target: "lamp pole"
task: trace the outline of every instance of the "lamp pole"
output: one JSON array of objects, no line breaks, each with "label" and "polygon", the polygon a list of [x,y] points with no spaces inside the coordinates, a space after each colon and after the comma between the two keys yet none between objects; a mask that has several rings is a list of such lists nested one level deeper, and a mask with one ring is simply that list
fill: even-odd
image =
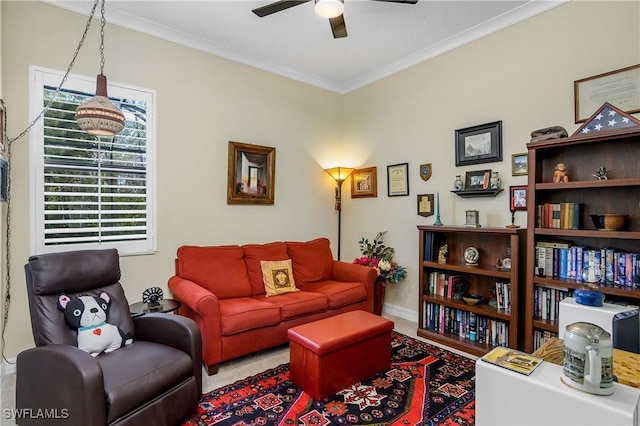
[{"label": "lamp pole", "polygon": [[325,171],[336,181],[335,196],[335,208],[338,212],[338,231],[337,260],[341,259],[340,253],[341,249],[341,187],[345,180],[353,173],[355,169],[351,168],[341,167],[333,167],[335,168],[325,169]]}]

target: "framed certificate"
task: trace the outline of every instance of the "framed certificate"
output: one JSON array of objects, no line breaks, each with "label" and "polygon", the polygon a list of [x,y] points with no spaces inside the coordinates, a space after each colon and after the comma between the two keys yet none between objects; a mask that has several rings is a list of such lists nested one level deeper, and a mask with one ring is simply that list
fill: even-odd
[{"label": "framed certificate", "polygon": [[396,196],[409,196],[408,167],[408,163],[402,163],[393,165],[387,166],[388,194],[389,197]]},{"label": "framed certificate", "polygon": [[606,102],[611,104],[623,111],[627,113],[633,113],[640,112],[640,64],[574,81],[575,123],[585,122],[593,114]]}]

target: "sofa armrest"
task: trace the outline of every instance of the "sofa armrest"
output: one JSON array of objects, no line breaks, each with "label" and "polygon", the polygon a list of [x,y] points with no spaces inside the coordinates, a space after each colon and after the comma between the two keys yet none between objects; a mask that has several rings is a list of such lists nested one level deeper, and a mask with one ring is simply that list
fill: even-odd
[{"label": "sofa armrest", "polygon": [[196,377],[199,388],[197,394],[201,394],[202,375],[202,343],[200,330],[195,322],[189,318],[183,316],[159,313],[150,313],[134,319],[135,331],[135,339],[137,340],[153,342],[170,346],[190,354],[194,362],[194,377]]},{"label": "sofa armrest", "polygon": [[373,311],[374,287],[374,283],[378,275],[376,270],[371,267],[355,264],[334,260],[332,270],[332,279],[337,281],[354,282],[360,282],[364,284],[367,292],[367,299],[370,304],[370,310]]},{"label": "sofa armrest", "polygon": [[217,296],[194,282],[178,276],[174,276],[169,279],[168,285],[174,296],[179,301],[193,312],[202,317],[217,316],[218,322],[220,317],[220,310]]},{"label": "sofa armrest", "polygon": [[53,344],[25,350],[17,355],[16,396],[16,414],[24,417],[16,422],[21,425],[46,424],[52,420],[43,417],[37,418],[38,410],[49,410],[57,415],[60,420],[55,424],[84,425],[100,425],[106,423],[106,412],[103,373],[98,361],[86,352],[73,346]]}]

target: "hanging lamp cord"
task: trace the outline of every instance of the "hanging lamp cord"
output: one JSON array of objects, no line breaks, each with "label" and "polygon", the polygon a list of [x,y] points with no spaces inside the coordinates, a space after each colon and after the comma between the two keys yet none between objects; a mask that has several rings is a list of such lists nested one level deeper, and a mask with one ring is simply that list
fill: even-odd
[{"label": "hanging lamp cord", "polygon": [[11,236],[11,151],[12,143],[24,137],[33,127],[47,112],[51,106],[56,100],[74,65],[77,57],[81,49],[84,44],[99,2],[101,2],[101,39],[100,52],[101,60],[100,64],[101,74],[104,66],[104,29],[106,21],[104,12],[105,10],[105,0],[95,0],[88,19],[86,23],[84,31],[65,73],[53,95],[40,112],[19,135],[13,138],[9,139],[6,131],[7,127],[8,115],[4,100],[0,99],[0,103],[5,112],[5,116],[3,134],[6,149],[7,171],[6,194],[7,192],[6,209],[6,226],[5,241],[6,269],[3,320],[1,336],[2,342],[2,357],[5,362],[12,364],[7,359],[4,353],[5,343],[5,332],[8,321],[11,296],[11,246],[10,242]]}]

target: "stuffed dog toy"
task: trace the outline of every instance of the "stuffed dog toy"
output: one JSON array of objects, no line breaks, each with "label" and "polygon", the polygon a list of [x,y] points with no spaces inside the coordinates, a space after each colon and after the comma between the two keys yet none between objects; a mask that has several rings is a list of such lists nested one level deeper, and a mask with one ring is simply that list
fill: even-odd
[{"label": "stuffed dog toy", "polygon": [[59,295],[57,307],[64,313],[65,319],[68,325],[78,330],[77,344],[78,348],[87,352],[94,357],[103,352],[107,353],[131,343],[132,339],[116,326],[106,322],[111,302],[109,295],[103,291],[98,297],[92,296],[83,296],[73,299],[64,293]]}]

